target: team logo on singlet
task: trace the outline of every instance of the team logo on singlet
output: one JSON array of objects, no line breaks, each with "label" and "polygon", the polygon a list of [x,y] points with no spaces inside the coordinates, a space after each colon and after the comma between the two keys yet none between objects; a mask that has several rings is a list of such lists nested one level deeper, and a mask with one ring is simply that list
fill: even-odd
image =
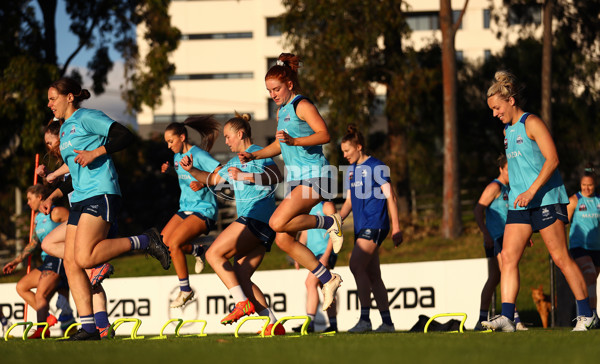
[{"label": "team logo on singlet", "polygon": [[76,132],[76,128],[77,127],[73,126],[70,131],[70,133],[71,135],[75,133]]},{"label": "team logo on singlet", "polygon": [[506,137],[504,140],[504,148],[507,149],[508,147],[508,141]]},{"label": "team logo on singlet", "polygon": [[65,136],[65,132],[63,131],[61,134],[60,138],[63,138]]},{"label": "team logo on singlet", "polygon": [[523,137],[522,139],[521,135],[518,135],[516,139],[516,143],[518,144],[522,144],[523,142]]},{"label": "team logo on singlet", "polygon": [[289,114],[284,117],[284,122],[288,122],[292,119],[291,118]]},{"label": "team logo on singlet", "polygon": [[179,166],[179,162],[177,161],[175,161],[174,164],[174,169],[177,170]]},{"label": "team logo on singlet", "polygon": [[47,218],[44,218],[42,221],[42,223],[46,223],[47,222]]},{"label": "team logo on singlet", "polygon": [[579,204],[579,209],[577,210],[582,211],[587,211],[587,206],[585,204],[581,204],[580,206]]},{"label": "team logo on singlet", "polygon": [[505,192],[503,195],[503,200],[507,201],[508,199],[508,193]]},{"label": "team logo on singlet", "polygon": [[600,203],[596,205],[596,209],[600,210]]}]

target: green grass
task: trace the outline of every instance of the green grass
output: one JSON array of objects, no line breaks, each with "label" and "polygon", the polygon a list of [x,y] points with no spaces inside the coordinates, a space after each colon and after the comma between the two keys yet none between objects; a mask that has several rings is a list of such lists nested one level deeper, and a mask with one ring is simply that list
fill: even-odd
[{"label": "green grass", "polygon": [[42,363],[159,363],[182,362],[219,363],[363,363],[387,362],[420,363],[588,363],[600,354],[600,329],[584,333],[573,333],[567,330],[549,330],[535,329],[527,332],[507,333],[479,333],[469,332],[462,334],[434,333],[427,334],[419,333],[371,334],[355,335],[343,333],[332,336],[311,335],[299,338],[279,337],[263,339],[245,336],[236,339],[233,335],[211,335],[201,338],[172,338],[165,340],[110,340],[99,342],[62,343],[53,340],[41,341],[13,339],[7,342],[0,341],[0,349],[3,363],[37,362]]}]

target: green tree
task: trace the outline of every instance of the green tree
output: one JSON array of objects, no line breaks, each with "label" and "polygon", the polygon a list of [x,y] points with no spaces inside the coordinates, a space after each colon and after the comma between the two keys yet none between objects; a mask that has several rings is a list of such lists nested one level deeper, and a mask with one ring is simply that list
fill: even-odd
[{"label": "green tree", "polygon": [[[113,61],[109,56],[108,48],[111,44],[124,58],[126,72],[123,96],[131,110],[139,110],[143,104],[153,107],[160,102],[160,89],[168,83],[168,77],[174,73],[174,65],[169,62],[168,55],[177,47],[181,33],[170,24],[168,12],[169,0],[71,0],[67,2],[70,30],[78,39],[78,45],[62,64],[57,64],[56,14],[57,0],[13,0],[0,2],[0,23],[2,27],[0,34],[0,107],[0,184],[2,188],[0,202],[3,207],[0,214],[0,231],[7,231],[11,204],[15,200],[10,197],[14,186],[25,187],[32,182],[34,152],[43,152],[41,129],[51,116],[47,108],[47,87],[54,80],[66,74],[73,59],[82,49],[92,49],[94,54],[87,66],[93,84],[89,88],[96,94],[101,94],[107,82],[107,74],[112,69]],[[140,54],[136,40],[136,29],[141,29],[149,45],[144,54]]]}]

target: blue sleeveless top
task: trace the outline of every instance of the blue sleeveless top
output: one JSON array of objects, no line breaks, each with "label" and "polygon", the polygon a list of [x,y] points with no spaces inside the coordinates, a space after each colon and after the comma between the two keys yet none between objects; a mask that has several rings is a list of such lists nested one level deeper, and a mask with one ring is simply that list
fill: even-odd
[{"label": "blue sleeveless top", "polygon": [[[284,161],[287,174],[286,181],[296,181],[319,177],[330,177],[328,173],[322,168],[329,164],[323,153],[322,145],[306,146],[291,146],[284,143],[280,143],[282,157]],[[308,123],[298,117],[296,113],[296,106],[300,100],[307,98],[298,94],[293,100],[279,108],[277,130],[283,130],[292,137],[296,138],[309,136],[315,133],[311,128]]]},{"label": "blue sleeveless top", "polygon": [[[325,253],[328,243],[329,239],[329,235],[327,234],[325,229],[308,229],[307,232],[307,247],[312,251],[315,256],[321,255]],[[324,216],[323,207],[323,202],[320,202],[312,208],[308,214],[312,215]]]},{"label": "blue sleeveless top", "polygon": [[494,199],[486,209],[486,227],[494,241],[504,235],[504,228],[506,223],[508,208],[509,192],[510,188],[502,183],[498,179],[494,179],[492,183],[497,183],[500,187],[500,193],[498,197]]},{"label": "blue sleeveless top", "polygon": [[525,121],[531,113],[524,113],[518,122],[513,125],[507,124],[505,127],[505,134],[504,145],[506,152],[510,182],[509,205],[509,210],[522,210],[555,204],[568,204],[568,197],[561,177],[557,168],[547,182],[537,192],[527,207],[514,206],[514,202],[517,196],[526,191],[532,184],[538,176],[545,161],[545,159],[535,141],[530,139],[527,135],[525,125]]},{"label": "blue sleeveless top", "polygon": [[[40,244],[46,236],[55,228],[61,224],[57,222],[54,222],[51,218],[50,214],[47,215],[40,212],[38,212],[34,220],[36,237],[37,236]],[[48,254],[42,251],[41,256],[43,261]]]},{"label": "blue sleeveless top", "polygon": [[569,240],[570,248],[583,248],[589,250],[600,250],[600,231],[599,227],[600,221],[600,196],[596,195],[591,197],[583,197],[579,191],[576,195],[578,199],[577,204],[572,219],[569,236]]}]

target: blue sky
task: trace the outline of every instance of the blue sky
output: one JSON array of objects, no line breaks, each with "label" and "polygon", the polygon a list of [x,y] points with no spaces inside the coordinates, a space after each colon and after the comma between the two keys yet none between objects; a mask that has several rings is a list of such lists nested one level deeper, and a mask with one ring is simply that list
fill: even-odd
[{"label": "blue sky", "polygon": [[[123,79],[123,61],[119,53],[111,48],[110,53],[110,57],[116,63],[108,77],[109,81],[104,94],[97,96],[92,94],[92,98],[84,103],[83,107],[98,109],[102,110],[114,120],[128,124],[136,125],[134,116],[127,114],[125,110],[125,104],[120,95],[121,93],[120,87]],[[56,20],[58,62],[62,65],[66,60],[78,46],[78,38],[69,31],[70,20],[66,12],[66,0],[59,0],[57,5]],[[87,64],[93,55],[93,51],[83,48],[70,63],[70,68],[78,68],[80,72],[84,77],[84,87],[89,88],[92,82],[87,78]]]}]

